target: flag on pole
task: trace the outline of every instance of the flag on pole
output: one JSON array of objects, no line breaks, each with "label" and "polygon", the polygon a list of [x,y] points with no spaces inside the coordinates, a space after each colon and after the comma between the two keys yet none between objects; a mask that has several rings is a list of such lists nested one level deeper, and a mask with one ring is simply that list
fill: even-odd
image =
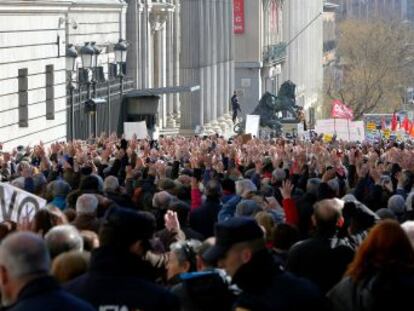
[{"label": "flag on pole", "polygon": [[410,122],[407,116],[406,115],[401,125],[402,128],[407,132],[409,131],[410,127]]},{"label": "flag on pole", "polygon": [[332,112],[331,114],[332,118],[335,118],[352,120],[354,117],[352,109],[348,107],[338,99],[336,99],[332,101]]}]

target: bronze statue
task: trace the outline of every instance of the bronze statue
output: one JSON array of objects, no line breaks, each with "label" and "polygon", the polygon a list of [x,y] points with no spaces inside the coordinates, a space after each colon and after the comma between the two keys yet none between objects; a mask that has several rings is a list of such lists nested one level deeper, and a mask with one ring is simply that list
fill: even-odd
[{"label": "bronze statue", "polygon": [[[282,133],[282,127],[281,120],[283,119],[278,116],[280,112],[288,111],[299,123],[303,117],[302,107],[296,105],[295,94],[295,89],[296,87],[294,83],[290,81],[286,81],[281,85],[278,97],[268,92],[265,93],[260,100],[259,103],[251,114],[254,115],[260,115],[260,127],[269,128],[276,136],[280,136]],[[242,121],[234,126],[234,131],[239,134],[243,133],[245,129],[245,121]]]}]

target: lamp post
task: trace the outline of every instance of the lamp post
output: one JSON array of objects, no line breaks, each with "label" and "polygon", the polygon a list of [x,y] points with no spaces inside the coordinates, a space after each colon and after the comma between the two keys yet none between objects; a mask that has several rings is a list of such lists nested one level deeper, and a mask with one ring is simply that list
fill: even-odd
[{"label": "lamp post", "polygon": [[[119,39],[119,42],[114,46],[115,62],[118,67],[119,65],[119,74],[118,74],[120,81],[120,99],[122,102],[123,92],[123,83],[124,77],[123,66],[126,62],[127,58],[128,42],[122,39]],[[109,115],[111,115],[111,111],[110,102],[108,103]],[[109,132],[111,131],[110,120],[109,122]]]},{"label": "lamp post", "polygon": [[[91,42],[91,45],[94,51],[92,62],[92,98],[95,100],[97,96],[97,90],[98,60],[99,56],[101,52],[101,50],[96,46],[96,42]],[[92,116],[94,127],[93,134],[95,139],[97,137],[98,125],[97,110],[92,111]]]},{"label": "lamp post", "polygon": [[84,46],[80,49],[80,53],[82,62],[82,66],[84,70],[86,70],[88,76],[87,77],[87,91],[88,95],[87,96],[89,100],[90,98],[90,80],[89,73],[90,71],[93,67],[93,60],[95,52],[95,51],[90,42],[85,42]]},{"label": "lamp post", "polygon": [[120,92],[121,98],[122,100],[123,92],[123,78],[124,80],[123,66],[126,62],[127,56],[128,45],[127,41],[123,40],[124,39],[119,39],[119,41],[114,47],[115,58],[115,62],[119,65],[119,69],[120,87]]},{"label": "lamp post", "polygon": [[66,68],[69,79],[68,87],[70,94],[70,105],[71,123],[70,128],[71,140],[73,141],[75,137],[75,118],[74,99],[74,95],[75,85],[73,81],[72,77],[75,71],[76,58],[78,57],[78,53],[75,47],[71,44],[70,43],[67,47],[66,52],[66,63],[67,67]]}]

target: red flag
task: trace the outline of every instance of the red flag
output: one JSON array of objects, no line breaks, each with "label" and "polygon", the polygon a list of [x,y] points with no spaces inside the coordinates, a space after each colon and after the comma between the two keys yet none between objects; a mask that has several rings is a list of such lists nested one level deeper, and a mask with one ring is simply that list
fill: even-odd
[{"label": "red flag", "polygon": [[351,120],[354,118],[352,109],[348,107],[339,100],[337,99],[336,99],[332,101],[332,111],[331,116],[334,118],[346,119]]},{"label": "red flag", "polygon": [[412,122],[408,120],[407,123],[407,128],[406,133],[410,134],[414,126],[414,122],[413,124]]},{"label": "red flag", "polygon": [[397,117],[395,112],[394,112],[392,117],[391,124],[391,131],[396,131],[397,129],[398,122]]},{"label": "red flag", "polygon": [[409,134],[411,137],[414,137],[414,121],[411,125],[411,128]]},{"label": "red flag", "polygon": [[410,121],[409,121],[407,116],[406,115],[402,123],[401,127],[407,132],[408,132],[410,128],[409,129],[410,125]]}]

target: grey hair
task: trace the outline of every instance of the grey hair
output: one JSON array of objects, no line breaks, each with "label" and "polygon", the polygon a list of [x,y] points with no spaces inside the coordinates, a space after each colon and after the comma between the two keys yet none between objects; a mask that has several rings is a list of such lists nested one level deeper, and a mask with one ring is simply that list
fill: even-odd
[{"label": "grey hair", "polygon": [[241,179],[243,180],[236,181],[235,185],[237,194],[243,197],[247,195],[248,193],[257,191],[257,188],[255,184],[249,179]]},{"label": "grey hair", "polygon": [[284,169],[280,168],[276,168],[272,173],[272,178],[273,178],[275,182],[282,182],[286,177],[286,171]]},{"label": "grey hair", "polygon": [[104,183],[104,191],[116,191],[119,187],[119,183],[118,179],[114,176],[109,176],[105,178]]},{"label": "grey hair", "polygon": [[175,253],[175,254],[180,265],[182,265],[187,261],[191,263],[189,264],[195,265],[196,257],[197,254],[202,244],[200,241],[193,239],[189,239],[191,240],[179,241],[171,244],[170,246],[170,250]]},{"label": "grey hair", "polygon": [[60,254],[69,251],[75,250],[79,251],[83,251],[83,238],[79,232],[74,226],[70,225],[60,225],[52,228],[45,236],[45,241],[50,253],[50,257],[54,258]]},{"label": "grey hair", "polygon": [[94,214],[96,211],[98,207],[98,200],[96,196],[92,194],[82,194],[84,195],[79,196],[76,202],[76,212],[79,214]]},{"label": "grey hair", "polygon": [[166,191],[161,191],[159,192],[154,194],[152,202],[153,207],[160,208],[167,208],[172,200],[173,198],[171,194]]},{"label": "grey hair", "polygon": [[39,236],[29,232],[18,232],[10,235],[4,239],[0,246],[0,262],[7,270],[11,277],[16,279],[37,274],[47,274],[49,270],[51,261],[45,242]]}]

